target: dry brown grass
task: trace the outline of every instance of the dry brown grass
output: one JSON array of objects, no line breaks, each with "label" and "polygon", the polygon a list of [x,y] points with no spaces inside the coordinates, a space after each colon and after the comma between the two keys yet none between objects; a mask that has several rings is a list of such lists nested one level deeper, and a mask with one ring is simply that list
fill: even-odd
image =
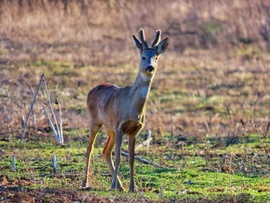
[{"label": "dry brown grass", "polygon": [[[155,79],[148,104],[147,121],[145,129],[151,129],[155,135],[166,133],[202,136],[239,136],[254,133],[267,136],[266,130],[269,119],[269,106],[270,98],[269,72],[266,61],[270,59],[266,56],[261,56],[260,61],[252,60],[243,61],[235,59],[227,61],[207,57],[215,55],[209,51],[205,51],[200,54],[196,51],[190,49],[189,53],[183,54],[180,59],[174,60],[167,54],[160,65],[160,69]],[[85,109],[85,98],[89,89],[102,82],[113,82],[122,86],[132,84],[135,77],[137,69],[136,65],[106,66],[101,67],[89,66],[77,67],[75,63],[68,63],[64,64],[55,62],[51,64],[33,65],[14,65],[2,70],[1,103],[2,118],[1,123],[1,132],[12,133],[16,129],[21,129],[21,119],[26,115],[41,73],[45,73],[53,100],[58,97],[64,106],[64,120],[67,128],[79,129],[88,127]],[[35,121],[31,119],[30,124],[39,128],[47,124],[40,105],[47,103],[46,94],[40,93],[34,113]]]},{"label": "dry brown grass", "polygon": [[[217,0],[197,1],[170,1],[165,4],[161,1],[136,1],[132,2],[120,1],[39,1],[10,1],[0,1],[0,43],[1,115],[1,133],[11,133],[21,128],[21,121],[26,114],[39,77],[44,71],[54,98],[58,96],[63,103],[65,122],[72,128],[88,128],[85,110],[85,100],[88,90],[100,82],[112,82],[122,86],[132,84],[136,74],[138,57],[131,36],[142,26],[150,37],[156,28],[161,28],[166,36],[171,38],[169,51],[161,60],[160,69],[155,79],[148,108],[146,129],[151,129],[157,134],[169,133],[206,136],[232,136],[253,133],[267,135],[266,131],[269,120],[269,69],[267,65],[270,59],[266,51],[269,44],[269,1],[234,0],[229,3]],[[37,128],[46,124],[41,108],[46,99],[41,97],[34,113],[36,120],[32,124]]]},{"label": "dry brown grass", "polygon": [[148,33],[152,33],[156,28],[161,28],[166,36],[171,38],[170,51],[179,52],[191,47],[204,48],[218,47],[226,49],[244,44],[254,44],[264,49],[269,48],[270,22],[269,18],[270,2],[261,0],[246,0],[242,1],[234,0],[229,2],[216,0],[198,1],[179,1],[173,0],[166,3],[152,0],[148,1],[141,0],[133,2],[119,1],[74,1],[40,1],[24,0],[20,1],[0,1],[1,43],[1,61],[34,61],[42,59],[87,62],[99,64],[116,64],[120,62],[127,63],[133,55],[130,51],[133,47],[131,36],[142,26]]}]

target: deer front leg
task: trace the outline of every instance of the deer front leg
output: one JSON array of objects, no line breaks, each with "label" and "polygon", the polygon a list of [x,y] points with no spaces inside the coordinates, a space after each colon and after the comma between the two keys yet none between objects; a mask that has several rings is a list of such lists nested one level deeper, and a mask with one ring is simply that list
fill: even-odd
[{"label": "deer front leg", "polygon": [[121,129],[118,129],[115,134],[116,134],[116,138],[115,153],[116,157],[115,164],[115,168],[112,182],[111,186],[111,190],[117,189],[121,191],[125,190],[124,189],[121,183],[119,179],[119,181],[120,185],[117,185],[117,178],[120,164],[121,158],[121,146],[122,142],[123,132]]},{"label": "deer front leg", "polygon": [[[106,129],[106,133],[108,137],[106,144],[103,151],[103,154],[105,158],[109,168],[112,175],[113,177],[115,168],[112,160],[112,150],[115,143],[115,133],[113,131],[107,130]],[[119,178],[117,175],[117,185],[121,187],[122,188],[123,188]]]},{"label": "deer front leg", "polygon": [[[129,145],[128,143],[129,151],[129,156],[130,172],[130,185],[129,192],[135,192],[135,188],[134,175],[134,165],[135,147],[136,137],[140,132],[143,127],[143,123],[140,123],[136,131],[134,132],[129,137]],[[144,116],[143,118],[142,122],[144,120]]]},{"label": "deer front leg", "polygon": [[135,192],[135,188],[134,184],[135,186],[134,179],[134,152],[136,137],[134,136],[130,136],[129,139],[129,145],[128,143],[129,149],[129,156],[130,172],[130,185],[129,192]]}]

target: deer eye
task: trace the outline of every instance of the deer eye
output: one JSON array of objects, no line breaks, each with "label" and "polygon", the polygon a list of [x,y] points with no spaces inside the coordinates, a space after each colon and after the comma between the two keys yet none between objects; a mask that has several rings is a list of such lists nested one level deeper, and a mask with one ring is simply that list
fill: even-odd
[{"label": "deer eye", "polygon": [[156,62],[158,59],[157,55],[155,58]]},{"label": "deer eye", "polygon": [[143,55],[142,60],[146,60],[146,56],[145,58]]}]

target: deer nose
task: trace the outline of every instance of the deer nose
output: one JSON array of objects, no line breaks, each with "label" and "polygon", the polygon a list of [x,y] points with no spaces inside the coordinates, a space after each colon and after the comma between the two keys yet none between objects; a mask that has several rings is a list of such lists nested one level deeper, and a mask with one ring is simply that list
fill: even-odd
[{"label": "deer nose", "polygon": [[150,65],[146,67],[146,72],[150,72],[150,73],[154,70],[154,66]]}]

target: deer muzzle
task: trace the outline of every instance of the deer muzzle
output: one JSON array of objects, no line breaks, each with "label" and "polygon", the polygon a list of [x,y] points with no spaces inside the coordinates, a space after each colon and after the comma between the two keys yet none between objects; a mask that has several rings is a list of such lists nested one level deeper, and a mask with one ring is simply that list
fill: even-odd
[{"label": "deer muzzle", "polygon": [[155,68],[153,67],[155,66],[150,65],[146,67],[146,72],[151,73],[153,72]]}]

